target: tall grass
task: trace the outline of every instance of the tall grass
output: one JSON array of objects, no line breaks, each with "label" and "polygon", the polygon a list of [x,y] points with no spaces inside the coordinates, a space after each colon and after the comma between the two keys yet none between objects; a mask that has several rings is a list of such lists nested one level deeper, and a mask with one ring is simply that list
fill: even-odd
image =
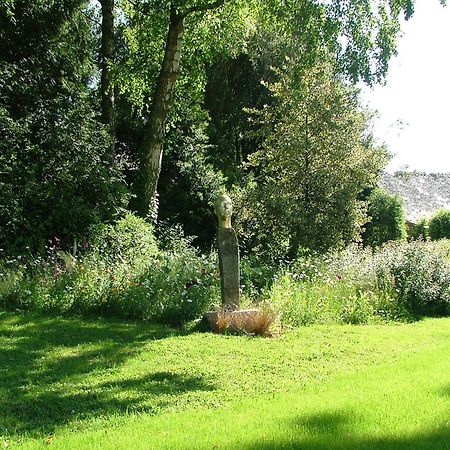
[{"label": "tall grass", "polygon": [[291,267],[280,274],[265,295],[268,302],[278,309],[283,322],[295,326],[316,323],[349,323],[356,324],[389,321],[405,321],[412,320],[422,315],[446,315],[450,313],[450,268],[448,243],[444,241],[438,242],[415,241],[408,243],[391,242],[376,250],[360,247],[355,245],[338,254],[312,257],[300,259]]},{"label": "tall grass", "polygon": [[[70,252],[59,250],[57,237],[48,242],[46,255],[39,257],[23,255],[12,258],[0,258],[0,310],[34,310],[61,313],[91,314],[148,320],[177,325],[201,317],[203,313],[220,304],[218,263],[215,252],[202,256],[181,233],[171,230],[164,238],[165,246],[157,245],[151,225],[130,214],[115,224],[101,226],[92,231],[90,239],[80,244]],[[280,267],[264,265],[251,256],[242,259],[241,272],[243,306],[249,307],[255,302],[275,312],[284,324],[294,326],[321,323],[365,324],[389,321],[408,321],[424,315],[446,315],[450,313],[450,269],[448,240],[436,242],[391,242],[375,250],[354,245],[337,254],[313,255],[298,258],[294,263]]]},{"label": "tall grass", "polygon": [[24,310],[29,309],[57,313],[74,313],[108,315],[177,324],[197,318],[218,299],[218,285],[219,281],[215,255],[199,255],[188,239],[177,233],[173,234],[172,244],[162,249],[157,246],[151,225],[130,214],[113,225],[105,225],[93,230],[90,240],[81,244],[81,248],[70,252],[61,251],[56,240],[49,241],[45,257],[22,256],[0,260],[0,308],[10,310]]}]

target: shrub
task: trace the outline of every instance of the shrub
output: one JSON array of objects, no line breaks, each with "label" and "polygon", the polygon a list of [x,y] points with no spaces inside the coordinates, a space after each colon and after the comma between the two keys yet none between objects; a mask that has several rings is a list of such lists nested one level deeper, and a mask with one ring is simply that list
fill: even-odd
[{"label": "shrub", "polygon": [[446,238],[450,238],[450,210],[446,209],[441,209],[436,212],[432,216],[429,221],[429,228],[428,226],[429,235],[432,240],[436,240]]},{"label": "shrub", "polygon": [[102,158],[109,145],[107,132],[95,119],[88,106],[77,100],[68,112],[61,113],[61,106],[55,98],[47,110],[39,110],[25,119],[14,121],[4,109],[0,107],[0,166],[2,170],[0,180],[0,246],[11,254],[21,253],[29,246],[34,253],[43,252],[46,241],[50,238],[58,237],[65,248],[72,245],[74,237],[84,236],[91,225],[116,218],[121,210],[127,203],[129,198],[121,169],[114,163],[109,163]]},{"label": "shrub", "polygon": [[204,256],[198,256],[196,250],[185,240],[179,240],[175,248],[170,249],[160,252],[151,265],[139,277],[131,277],[128,281],[128,285],[120,286],[116,294],[111,299],[111,306],[122,316],[139,318],[177,325],[201,317],[204,312],[213,307],[220,297],[218,284],[219,278],[216,255]]},{"label": "shrub", "polygon": [[423,218],[416,224],[411,224],[408,229],[408,235],[409,239],[416,239],[414,240],[420,239],[424,240],[428,238],[429,236],[429,225],[428,220],[427,218]]},{"label": "shrub", "polygon": [[[377,297],[381,300],[381,304],[376,308],[382,308],[394,318],[406,318],[410,315],[433,314],[448,314],[450,302],[450,263],[448,259],[449,251],[448,245],[444,242],[436,243],[418,240],[410,242],[391,242],[384,244],[379,250],[369,251],[353,247],[342,254],[337,256],[331,266],[342,271],[342,276],[351,278],[351,282],[366,291],[371,290],[377,293]],[[345,264],[340,263],[345,260]]]},{"label": "shrub", "polygon": [[[398,300],[405,305],[406,309],[415,315],[428,314],[435,314],[444,315],[450,313],[450,263],[448,259],[449,251],[447,247],[419,241],[415,241],[407,245],[395,246],[386,246],[378,256],[378,279],[384,281],[389,278]],[[388,271],[388,274],[382,273]]]},{"label": "shrub", "polygon": [[151,226],[141,219],[129,214],[115,224],[96,227],[89,249],[75,256],[59,251],[52,245],[46,258],[39,257],[25,262],[22,258],[10,260],[5,259],[0,262],[0,307],[8,309],[30,309],[62,313],[98,314],[157,321],[165,323],[178,324],[200,317],[218,298],[218,276],[216,255],[200,256],[188,240],[178,236],[170,249],[158,250]]},{"label": "shrub", "polygon": [[268,264],[260,260],[256,257],[247,255],[242,257],[240,262],[241,288],[244,295],[252,298],[259,297],[263,291],[271,286],[276,274],[280,269],[279,265],[272,264]]},{"label": "shrub", "polygon": [[99,224],[91,228],[91,236],[88,244],[92,249],[108,259],[111,263],[124,262],[134,265],[139,261],[154,257],[157,253],[158,249],[152,225],[143,219],[131,213],[127,213],[123,218],[112,224]]},{"label": "shrub", "polygon": [[364,244],[375,247],[380,245],[387,241],[404,239],[406,237],[405,220],[405,216],[402,199],[398,196],[391,195],[381,189],[377,188],[372,191],[369,198],[369,202],[368,213],[370,220],[366,225],[362,236]]},{"label": "shrub", "polygon": [[290,269],[283,272],[266,292],[268,300],[280,314],[283,323],[295,326],[317,323],[367,323],[375,321],[396,320],[409,320],[421,315],[445,315],[450,313],[450,277],[449,246],[444,242],[437,243],[420,241],[408,242],[390,242],[375,250],[354,245],[339,253],[299,259]]}]

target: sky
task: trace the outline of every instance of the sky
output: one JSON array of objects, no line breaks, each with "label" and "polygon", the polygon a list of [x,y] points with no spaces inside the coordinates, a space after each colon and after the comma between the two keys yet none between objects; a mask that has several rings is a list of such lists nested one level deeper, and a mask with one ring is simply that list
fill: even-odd
[{"label": "sky", "polygon": [[450,4],[443,8],[438,0],[416,0],[414,16],[402,26],[403,35],[398,42],[398,55],[391,60],[385,86],[363,89],[363,100],[373,109],[378,110],[378,117],[374,123],[374,134],[380,143],[385,142],[390,153],[394,155],[387,168],[390,173],[399,170],[416,170],[422,172],[450,172]]}]

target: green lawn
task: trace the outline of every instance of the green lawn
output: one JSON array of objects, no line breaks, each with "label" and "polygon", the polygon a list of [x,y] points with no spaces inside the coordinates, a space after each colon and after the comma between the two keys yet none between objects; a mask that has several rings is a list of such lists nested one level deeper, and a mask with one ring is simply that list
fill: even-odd
[{"label": "green lawn", "polygon": [[428,319],[413,324],[373,326],[311,326],[288,332],[276,338],[257,338],[194,333],[190,334],[148,324],[101,320],[64,319],[2,313],[0,320],[0,445],[16,448],[125,448],[129,449],[164,448],[194,449],[198,448],[263,449],[293,448],[304,449],[450,449],[450,319]]}]

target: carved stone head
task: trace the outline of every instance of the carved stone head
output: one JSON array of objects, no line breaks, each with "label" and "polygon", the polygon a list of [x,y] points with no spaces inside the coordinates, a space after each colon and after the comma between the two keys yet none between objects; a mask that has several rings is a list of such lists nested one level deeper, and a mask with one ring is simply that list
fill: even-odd
[{"label": "carved stone head", "polygon": [[221,228],[231,228],[231,218],[233,210],[233,207],[231,199],[227,194],[221,194],[216,200],[214,204],[214,209],[215,213],[218,218],[218,226]]}]

